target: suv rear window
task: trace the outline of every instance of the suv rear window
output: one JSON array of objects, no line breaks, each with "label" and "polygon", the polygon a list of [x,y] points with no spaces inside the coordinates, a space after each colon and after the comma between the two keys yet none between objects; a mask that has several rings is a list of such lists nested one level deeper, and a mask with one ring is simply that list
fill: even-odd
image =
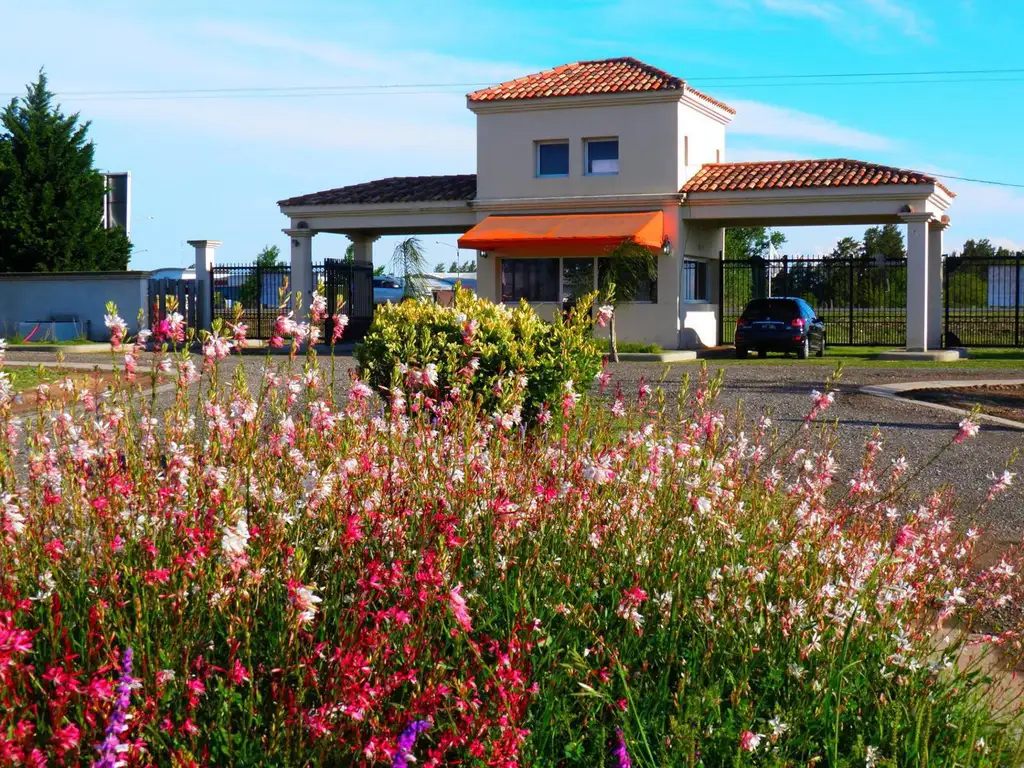
[{"label": "suv rear window", "polygon": [[783,320],[795,318],[801,315],[797,302],[787,299],[763,299],[750,302],[742,314],[747,321],[756,321],[768,318]]}]

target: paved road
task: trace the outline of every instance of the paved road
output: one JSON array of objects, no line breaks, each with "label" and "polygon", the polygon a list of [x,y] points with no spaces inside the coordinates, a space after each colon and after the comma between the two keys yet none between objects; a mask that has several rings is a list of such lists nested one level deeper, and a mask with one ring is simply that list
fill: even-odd
[{"label": "paved road", "polygon": [[[919,405],[887,400],[858,393],[860,386],[910,380],[1006,378],[1021,377],[1021,367],[985,371],[958,369],[955,364],[930,368],[847,367],[837,390],[837,401],[828,416],[840,420],[838,454],[843,467],[857,467],[865,441],[877,424],[883,435],[885,452],[892,458],[902,449],[913,467],[920,467],[946,444],[955,432],[958,418]],[[731,408],[741,401],[746,412],[755,416],[768,409],[782,430],[798,428],[810,404],[809,391],[824,388],[829,366],[801,364],[794,360],[780,360],[778,364],[746,365],[714,360],[708,362],[711,370],[723,369],[725,376],[721,402]],[[980,436],[964,445],[953,447],[921,475],[919,486],[926,489],[948,484],[956,489],[959,511],[966,522],[988,490],[988,472],[1001,472],[1013,450],[1024,450],[1024,432],[993,426],[983,426]],[[976,518],[987,533],[1004,542],[1024,539],[1024,456],[1018,483]],[[658,380],[665,369],[662,365],[622,363],[614,369],[615,378],[627,392],[636,390],[641,378]],[[664,385],[673,403],[684,371],[697,371],[693,363],[672,365]],[[261,354],[241,358],[251,381],[256,384],[265,359]],[[9,359],[53,362],[52,353],[10,352]],[[350,357],[338,357],[336,374],[339,382],[345,381],[353,363]],[[74,355],[67,358],[76,362],[110,363],[110,355]],[[237,357],[225,364],[239,365]]]},{"label": "paved road", "polygon": [[[858,467],[864,444],[876,426],[881,430],[885,453],[893,458],[902,450],[913,468],[920,467],[945,446],[956,432],[958,417],[922,406],[860,394],[860,386],[917,380],[1021,378],[1021,368],[974,370],[957,369],[956,364],[925,369],[915,368],[846,367],[837,389],[836,401],[827,416],[840,421],[837,450],[842,467]],[[820,365],[802,365],[794,360],[782,360],[776,365],[746,365],[709,361],[709,370],[723,370],[725,377],[720,403],[731,408],[741,401],[746,413],[758,415],[768,409],[776,425],[785,430],[798,428],[809,407],[811,390],[823,390],[831,368]],[[1001,472],[1014,449],[1024,451],[1024,432],[984,424],[978,437],[961,446],[954,446],[922,473],[916,488],[933,488],[947,484],[956,489],[959,510],[967,520],[989,490],[988,472]],[[1022,455],[1018,483],[976,518],[986,532],[1000,540],[1020,540],[1024,535],[1024,459]],[[641,376],[660,377],[663,368],[650,365],[624,364],[615,372],[618,380],[637,386]],[[691,366],[674,365],[666,386],[677,391],[683,370],[694,370]]]}]

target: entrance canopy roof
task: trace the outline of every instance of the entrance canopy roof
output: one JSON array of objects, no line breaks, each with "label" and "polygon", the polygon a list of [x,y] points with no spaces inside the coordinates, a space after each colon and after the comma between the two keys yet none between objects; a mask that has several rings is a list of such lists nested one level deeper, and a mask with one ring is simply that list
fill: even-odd
[{"label": "entrance canopy roof", "polygon": [[527,216],[488,216],[458,240],[459,247],[484,251],[529,249],[534,252],[549,249],[560,253],[575,252],[592,254],[612,248],[628,240],[654,250],[661,248],[664,238],[664,224],[662,211],[653,212]]}]

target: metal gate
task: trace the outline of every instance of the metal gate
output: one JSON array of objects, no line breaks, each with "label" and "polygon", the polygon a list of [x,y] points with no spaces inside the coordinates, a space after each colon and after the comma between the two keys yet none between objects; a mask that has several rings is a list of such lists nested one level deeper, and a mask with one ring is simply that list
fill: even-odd
[{"label": "metal gate", "polygon": [[148,327],[152,329],[173,311],[180,313],[185,318],[186,328],[198,328],[198,294],[204,287],[203,281],[166,278],[148,279],[147,286]]},{"label": "metal gate", "polygon": [[374,305],[373,298],[373,269],[372,265],[332,259],[324,259],[323,271],[328,312],[328,318],[325,330],[325,338],[329,340],[333,329],[332,317],[340,310],[349,317],[349,324],[343,337],[344,342],[361,339],[366,333],[372,321]]},{"label": "metal gate", "polygon": [[944,264],[945,337],[944,344],[947,348],[962,346],[993,346],[1008,347],[1024,345],[1024,329],[1022,325],[1022,306],[1024,302],[1024,254],[1019,253],[1013,256],[976,258],[947,257]]},{"label": "metal gate", "polygon": [[827,344],[843,346],[904,346],[906,342],[906,307],[907,265],[905,260],[886,260],[867,257],[801,256],[784,256],[776,258],[724,259],[720,261],[719,339],[722,344],[734,343],[735,324],[748,301],[757,298],[780,297],[798,297],[807,301],[825,322]]},{"label": "metal gate", "polygon": [[243,307],[243,320],[248,326],[247,337],[266,340],[271,337],[281,304],[288,297],[281,295],[288,284],[290,272],[287,266],[275,267],[252,265],[215,265],[212,271],[211,292],[212,319],[233,320],[238,303]]}]

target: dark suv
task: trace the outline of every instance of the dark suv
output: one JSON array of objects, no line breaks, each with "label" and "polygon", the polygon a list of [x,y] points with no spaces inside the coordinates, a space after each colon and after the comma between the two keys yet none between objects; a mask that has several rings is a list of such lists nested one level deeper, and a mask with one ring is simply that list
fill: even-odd
[{"label": "dark suv", "polygon": [[735,337],[736,356],[741,359],[745,358],[749,350],[756,349],[760,357],[765,357],[769,351],[784,352],[795,352],[800,359],[806,359],[812,349],[820,358],[824,353],[826,342],[825,325],[806,301],[799,298],[780,297],[776,298],[756,299],[748,303],[736,324]]}]

